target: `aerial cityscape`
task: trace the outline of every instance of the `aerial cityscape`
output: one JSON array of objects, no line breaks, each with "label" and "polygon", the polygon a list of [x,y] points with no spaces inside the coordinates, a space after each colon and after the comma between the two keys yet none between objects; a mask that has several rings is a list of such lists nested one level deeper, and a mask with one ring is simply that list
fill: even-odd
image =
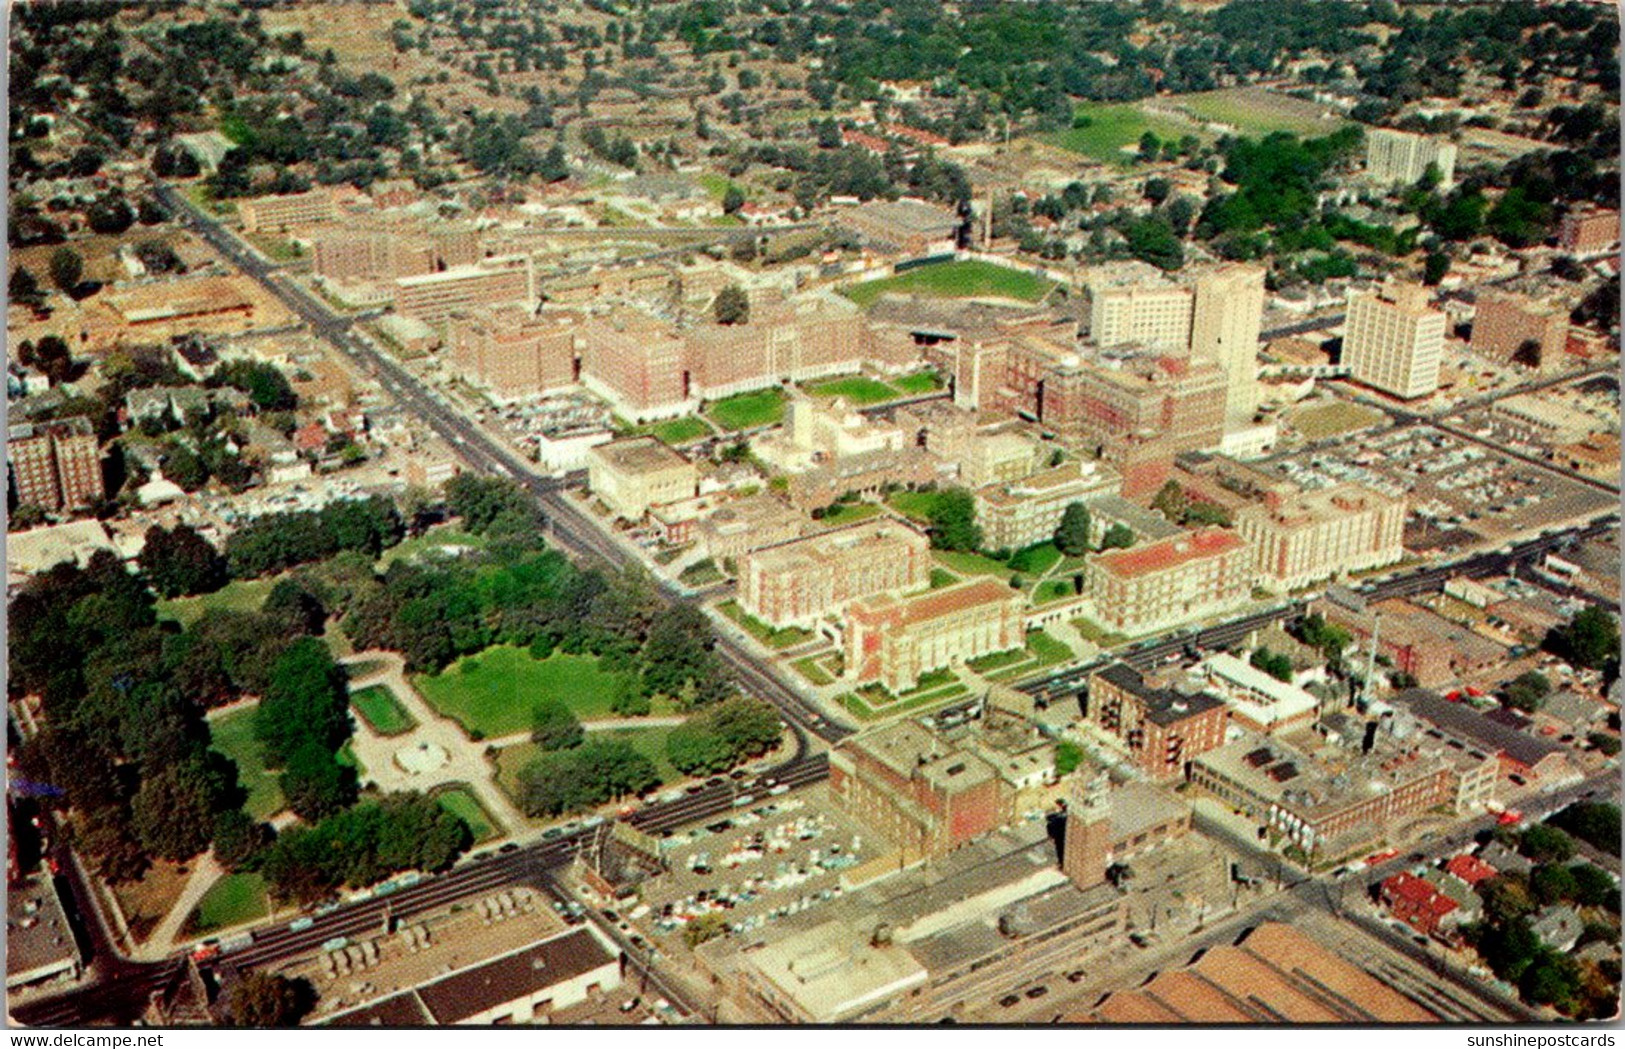
[{"label": "aerial cityscape", "polygon": [[38,1028],[822,1025],[1576,1025],[1621,1015],[1620,20],[1613,2],[793,0],[31,0],[10,9],[7,426],[7,1019]]}]

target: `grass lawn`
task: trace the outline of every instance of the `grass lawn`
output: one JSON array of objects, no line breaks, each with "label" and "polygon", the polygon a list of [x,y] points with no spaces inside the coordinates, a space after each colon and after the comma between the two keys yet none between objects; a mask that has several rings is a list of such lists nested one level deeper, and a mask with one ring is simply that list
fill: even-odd
[{"label": "grass lawn", "polygon": [[488,812],[471,790],[461,786],[454,786],[437,792],[433,795],[442,808],[463,820],[469,827],[476,844],[501,836],[502,832],[501,824]]},{"label": "grass lawn", "polygon": [[785,395],[781,388],[772,388],[740,394],[714,402],[707,408],[706,413],[710,420],[727,432],[777,424],[784,415]]},{"label": "grass lawn", "polygon": [[826,510],[820,521],[823,526],[830,527],[845,525],[868,519],[878,515],[882,512],[882,508],[877,504],[861,501],[836,505]]},{"label": "grass lawn", "polygon": [[244,237],[270,259],[275,262],[293,261],[303,257],[303,253],[299,246],[291,240],[259,232],[244,233]]},{"label": "grass lawn", "polygon": [[735,600],[731,599],[718,604],[717,609],[767,646],[776,649],[783,649],[809,640],[815,635],[810,631],[798,627],[774,628],[744,611]]},{"label": "grass lawn", "polygon": [[342,766],[354,769],[359,780],[365,780],[366,768],[354,752],[353,740],[347,740],[335,755],[335,762]]},{"label": "grass lawn", "polygon": [[214,883],[186,920],[186,933],[199,935],[264,918],[270,911],[264,877],[257,873],[242,872],[226,875]]},{"label": "grass lawn", "polygon": [[917,395],[931,392],[942,388],[943,384],[941,377],[934,371],[929,370],[911,374],[891,381],[892,386],[905,395]]},{"label": "grass lawn", "polygon": [[416,727],[416,721],[386,686],[373,685],[350,694],[350,703],[366,723],[380,735],[389,736],[399,735]]},{"label": "grass lawn", "polygon": [[905,516],[920,523],[929,523],[931,514],[941,493],[937,491],[904,491],[895,492],[886,499],[888,505]]},{"label": "grass lawn", "polygon": [[865,282],[841,289],[841,293],[862,307],[868,308],[884,293],[897,292],[944,298],[992,297],[1036,302],[1044,298],[1055,286],[1054,282],[1033,274],[978,260],[962,260],[922,266],[892,277]]},{"label": "grass lawn", "polygon": [[275,775],[267,771],[261,758],[260,743],[254,738],[253,725],[256,708],[242,709],[209,721],[212,748],[230,758],[237,764],[240,784],[249,792],[245,810],[256,819],[265,820],[285,807],[285,801]]},{"label": "grass lawn", "polygon": [[941,564],[963,576],[980,575],[1005,575],[1010,573],[1010,567],[1006,564],[976,553],[932,550],[933,557]]},{"label": "grass lawn", "polygon": [[599,670],[597,657],[556,653],[545,660],[535,660],[526,649],[515,646],[495,646],[480,653],[460,659],[438,675],[414,675],[413,683],[436,710],[460,723],[467,731],[489,738],[530,730],[533,701],[548,696],[564,700],[581,720],[614,716],[611,708],[620,676]]},{"label": "grass lawn", "polygon": [[710,435],[714,432],[704,420],[696,416],[687,416],[651,425],[647,430],[658,439],[670,445],[681,445]]},{"label": "grass lawn", "polygon": [[1075,659],[1075,655],[1069,646],[1040,629],[1029,634],[1027,638],[1027,647],[1040,660],[1041,664],[1046,666]]},{"label": "grass lawn", "polygon": [[1174,120],[1149,115],[1132,103],[1107,104],[1085,103],[1074,110],[1075,117],[1081,116],[1089,118],[1089,125],[1042,136],[1041,141],[1112,164],[1129,165],[1135,162],[1137,153],[1124,151],[1124,147],[1137,145],[1145,131],[1150,130],[1163,140],[1178,140],[1186,134],[1197,133],[1189,126]]},{"label": "grass lawn", "polygon": [[484,538],[465,532],[453,525],[443,525],[431,529],[419,536],[407,539],[382,554],[377,564],[379,571],[387,569],[395,560],[405,559],[409,560],[425,557],[452,556],[460,548],[482,549],[486,542]]},{"label": "grass lawn", "polygon": [[261,579],[232,581],[215,593],[186,597],[160,600],[156,607],[157,617],[177,620],[185,627],[189,627],[209,609],[227,609],[241,611],[257,611],[281,575]]},{"label": "grass lawn", "polygon": [[1047,541],[1017,551],[1010,559],[1009,566],[1012,570],[1034,575],[1042,575],[1062,559],[1061,551],[1051,542]]},{"label": "grass lawn", "polygon": [[1063,580],[1050,580],[1040,583],[1033,591],[1032,600],[1034,604],[1043,604],[1058,600],[1076,597],[1074,587],[1070,579]]},{"label": "grass lawn", "polygon": [[723,578],[723,574],[713,559],[707,558],[685,568],[679,575],[680,581],[691,586],[705,586],[719,581]]},{"label": "grass lawn", "polygon": [[1388,417],[1378,409],[1360,405],[1339,403],[1303,408],[1289,414],[1286,421],[1295,430],[1309,440],[1316,441],[1360,430],[1386,422]]},{"label": "grass lawn", "polygon": [[819,397],[843,398],[851,404],[859,406],[873,405],[896,399],[899,395],[898,391],[890,385],[868,377],[860,375],[827,380],[806,385],[807,392]]},{"label": "grass lawn", "polygon": [[993,653],[967,661],[967,667],[980,674],[986,674],[990,672],[1003,669],[1028,660],[1031,654],[1024,647]]},{"label": "grass lawn", "polygon": [[1111,648],[1122,644],[1127,640],[1126,636],[1111,632],[1090,620],[1085,618],[1080,618],[1073,621],[1073,626],[1084,639],[1092,642],[1102,648]]},{"label": "grass lawn", "polygon": [[793,668],[810,682],[816,685],[827,685],[833,683],[834,678],[821,664],[824,656],[809,656],[792,662]]},{"label": "grass lawn", "polygon": [[960,577],[944,568],[932,567],[930,574],[930,589],[938,589],[955,584],[960,581]]},{"label": "grass lawn", "polygon": [[697,176],[697,180],[707,193],[720,202],[725,196],[729,187],[733,184],[730,179],[716,173],[706,172]]},{"label": "grass lawn", "polygon": [[144,941],[161,922],[178,900],[188,879],[190,868],[170,861],[160,860],[152,865],[140,880],[110,886],[135,940]]}]

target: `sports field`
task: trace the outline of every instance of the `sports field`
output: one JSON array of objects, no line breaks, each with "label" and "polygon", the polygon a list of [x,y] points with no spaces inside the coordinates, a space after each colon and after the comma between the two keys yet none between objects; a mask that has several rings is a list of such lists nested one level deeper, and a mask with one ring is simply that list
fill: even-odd
[{"label": "sports field", "polygon": [[783,418],[785,395],[781,389],[774,387],[768,389],[741,394],[726,398],[711,404],[705,412],[709,419],[728,432],[775,424]]},{"label": "sports field", "polygon": [[1041,276],[973,259],[922,266],[891,277],[861,283],[842,289],[842,294],[862,307],[871,306],[883,293],[894,292],[944,298],[1002,298],[1035,302],[1045,297],[1056,284]]},{"label": "sports field", "polygon": [[1231,125],[1243,136],[1262,137],[1278,130],[1306,137],[1320,137],[1336,131],[1348,123],[1343,118],[1328,113],[1325,108],[1312,102],[1257,87],[1241,87],[1165,97],[1158,102],[1180,109],[1200,119]]},{"label": "sports field", "polygon": [[1088,125],[1041,136],[1041,140],[1055,146],[1112,164],[1127,165],[1135,162],[1137,144],[1146,131],[1151,131],[1164,141],[1177,140],[1187,134],[1197,133],[1190,124],[1176,119],[1148,114],[1132,103],[1107,104],[1085,103],[1075,108],[1075,118],[1087,117]]},{"label": "sports field", "polygon": [[413,676],[415,686],[436,710],[460,723],[467,731],[491,738],[530,730],[534,701],[549,696],[562,700],[583,720],[614,716],[611,708],[620,676],[600,670],[596,657],[556,653],[545,660],[535,660],[526,649],[515,646],[496,646],[457,661],[440,674]]}]

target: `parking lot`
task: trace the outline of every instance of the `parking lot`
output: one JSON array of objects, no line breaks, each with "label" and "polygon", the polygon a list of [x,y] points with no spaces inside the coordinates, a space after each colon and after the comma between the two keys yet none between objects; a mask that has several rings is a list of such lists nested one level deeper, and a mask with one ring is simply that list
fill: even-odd
[{"label": "parking lot", "polygon": [[738,936],[841,895],[841,872],[890,852],[890,845],[831,805],[824,783],[673,833],[661,843],[668,872],[642,885],[642,901],[623,917],[667,953],[683,943],[685,929],[694,921],[722,922]]},{"label": "parking lot", "polygon": [[1269,468],[1310,490],[1352,481],[1391,495],[1408,497],[1407,543],[1414,540],[1426,548],[1449,545],[1474,536],[1493,541],[1593,517],[1615,505],[1606,494],[1539,467],[1515,460],[1427,425],[1415,425],[1361,437],[1339,446],[1283,455],[1269,461]]}]

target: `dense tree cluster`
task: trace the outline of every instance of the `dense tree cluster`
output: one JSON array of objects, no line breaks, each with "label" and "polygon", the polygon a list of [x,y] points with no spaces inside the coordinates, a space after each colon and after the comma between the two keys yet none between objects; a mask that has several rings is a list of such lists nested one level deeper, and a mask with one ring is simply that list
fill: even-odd
[{"label": "dense tree cluster", "polygon": [[344,550],[360,550],[374,557],[403,538],[404,527],[393,502],[381,496],[362,500],[337,500],[321,510],[285,512],[261,516],[244,524],[226,540],[225,555],[233,575],[238,578],[254,578],[313,561],[322,560]]},{"label": "dense tree cluster", "polygon": [[574,748],[544,752],[519,772],[519,803],[528,816],[550,816],[587,809],[607,801],[648,791],[660,783],[660,777],[653,763],[625,740],[589,738]]},{"label": "dense tree cluster", "polygon": [[358,791],[354,769],[338,761],[337,753],[353,732],[345,673],[334,661],[327,646],[313,637],[303,637],[293,642],[273,664],[255,717],[254,730],[269,768],[281,769],[280,784],[291,808],[304,819],[315,820],[336,813],[354,802]]},{"label": "dense tree cluster", "polygon": [[728,770],[743,761],[758,757],[777,746],[783,729],[777,710],[767,702],[749,697],[736,697],[691,717],[667,736],[667,754],[673,765],[681,771],[692,774],[708,774]]},{"label": "dense tree cluster", "polygon": [[976,521],[975,499],[968,490],[958,487],[941,490],[932,504],[929,514],[929,532],[933,547],[951,551],[974,551],[982,545],[983,533]]},{"label": "dense tree cluster", "polygon": [[1575,615],[1568,624],[1553,628],[1545,643],[1548,649],[1576,666],[1594,669],[1617,668],[1620,656],[1620,636],[1618,622],[1614,616],[1598,606],[1588,606]]},{"label": "dense tree cluster", "polygon": [[458,475],[446,483],[444,490],[447,508],[462,520],[463,527],[471,533],[478,535],[511,533],[539,529],[542,522],[534,501],[523,488],[502,479],[467,473]]},{"label": "dense tree cluster", "polygon": [[373,884],[396,872],[415,870],[430,872],[447,869],[473,842],[467,824],[443,809],[436,800],[416,793],[390,794],[375,801],[365,801],[310,826],[286,829],[260,858],[260,869],[277,899],[304,904],[326,898],[342,886],[360,887]]},{"label": "dense tree cluster", "polygon": [[166,598],[213,592],[225,584],[228,578],[225,561],[211,544],[187,524],[178,524],[171,530],[158,525],[153,525],[148,529],[138,563],[153,589]]},{"label": "dense tree cluster", "polygon": [[1550,826],[1558,828],[1608,854],[1618,854],[1621,843],[1621,816],[1619,808],[1613,804],[1579,802],[1555,814],[1547,821]]}]

